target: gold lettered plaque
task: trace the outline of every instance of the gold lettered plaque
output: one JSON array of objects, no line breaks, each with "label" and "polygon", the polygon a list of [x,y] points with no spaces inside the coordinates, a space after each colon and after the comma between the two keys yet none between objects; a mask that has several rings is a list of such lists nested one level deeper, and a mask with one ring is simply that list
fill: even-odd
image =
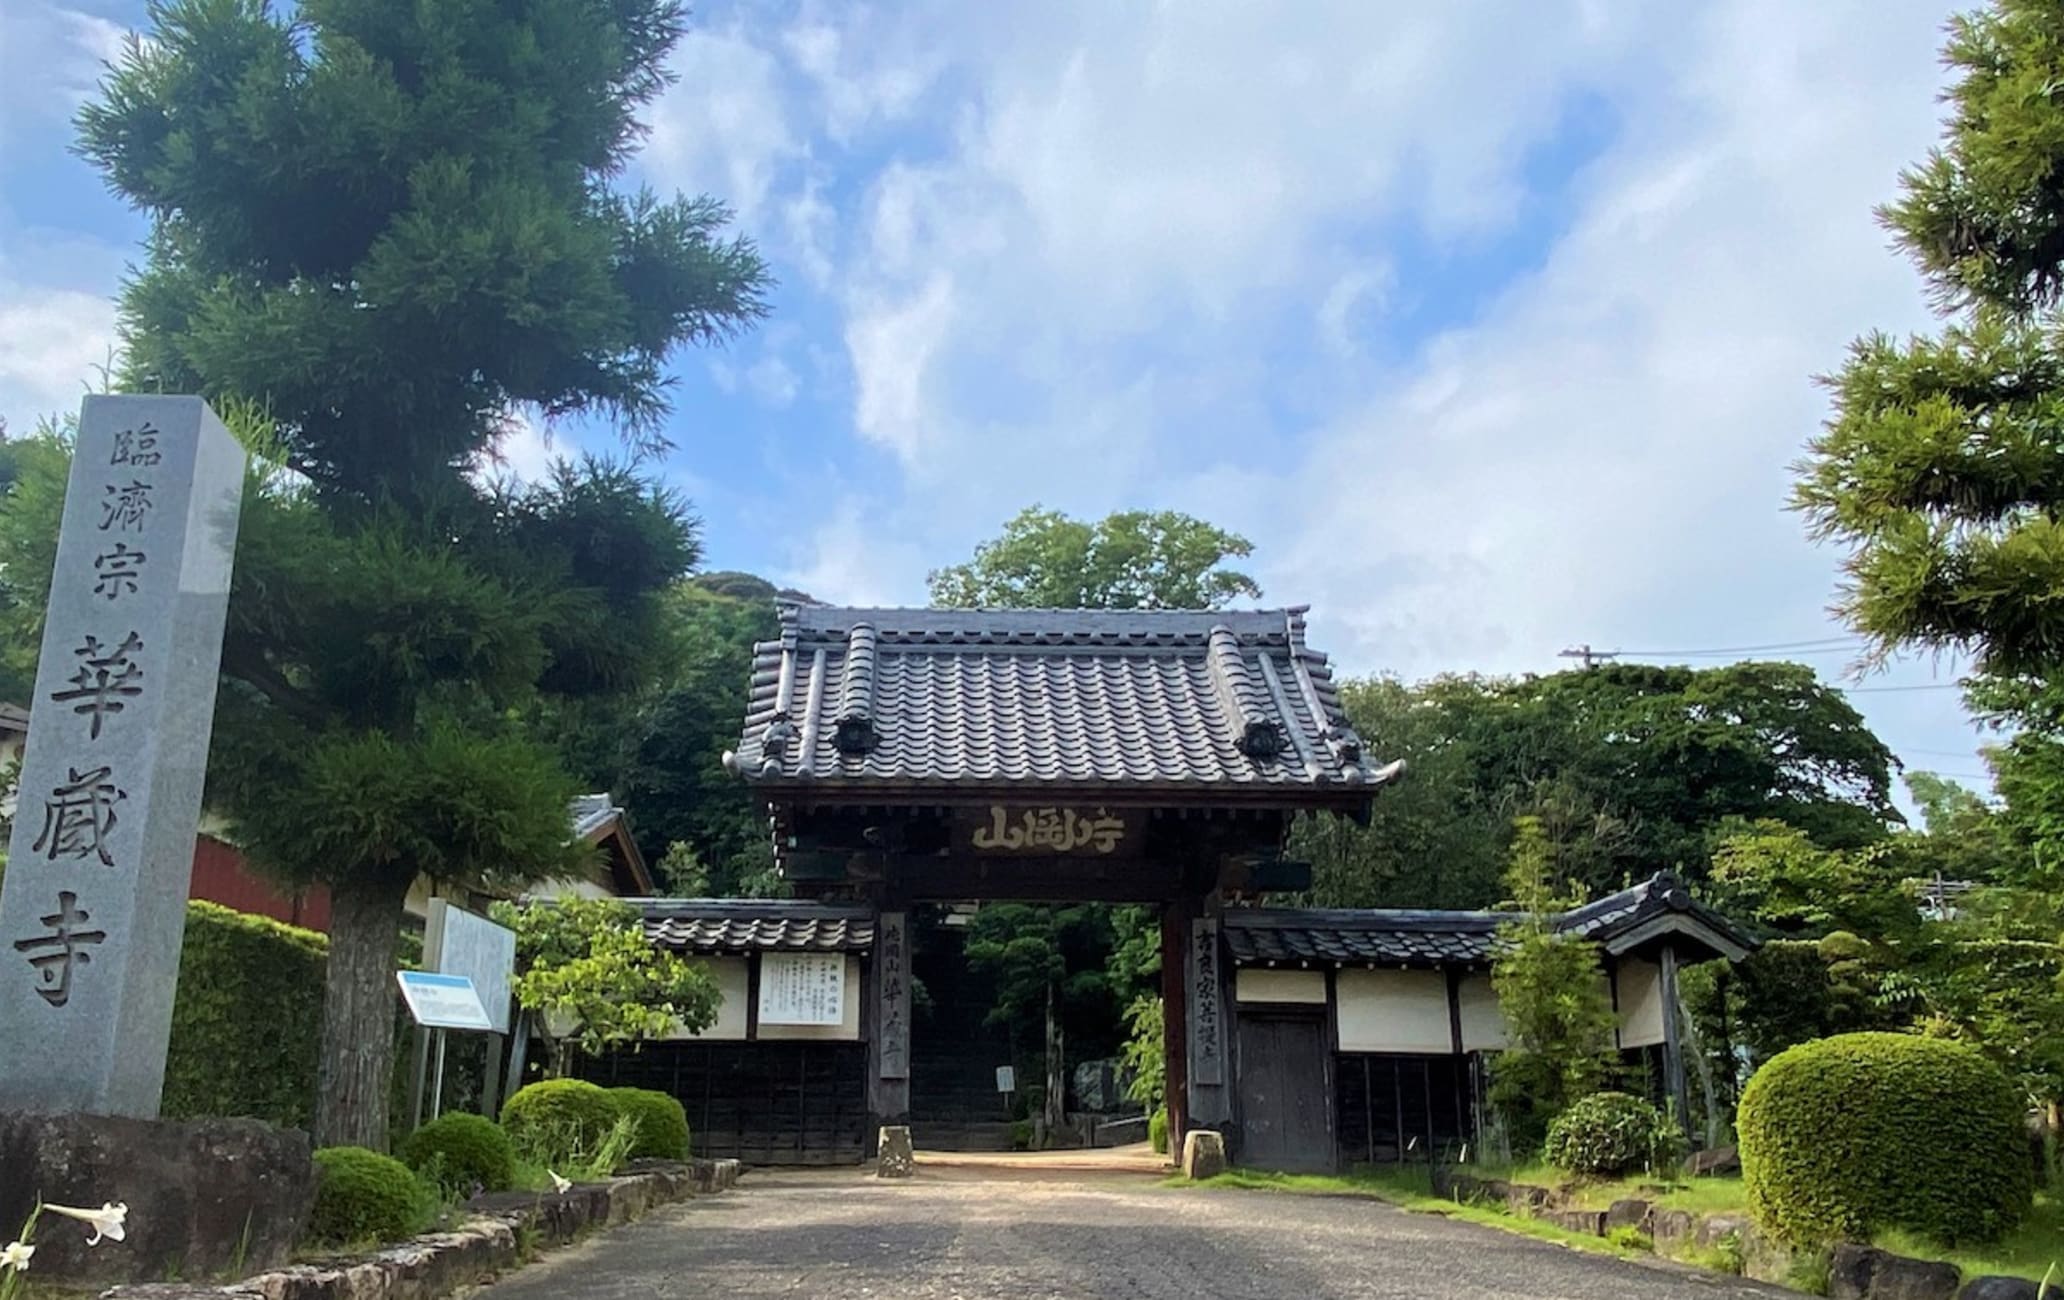
[{"label": "gold lettered plaque", "polygon": [[958,810],[954,835],[960,851],[992,856],[1016,856],[1112,858],[1138,856],[1144,828],[1144,816],[1136,810],[1114,810],[1103,807],[998,805]]}]

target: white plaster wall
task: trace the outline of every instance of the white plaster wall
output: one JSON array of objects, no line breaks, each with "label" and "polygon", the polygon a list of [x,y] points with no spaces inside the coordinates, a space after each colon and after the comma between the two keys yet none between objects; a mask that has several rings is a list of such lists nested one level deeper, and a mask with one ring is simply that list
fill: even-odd
[{"label": "white plaster wall", "polygon": [[1655,1045],[1664,1042],[1663,1004],[1659,965],[1633,957],[1620,960],[1615,970],[1621,1047],[1631,1048]]},{"label": "white plaster wall", "polygon": [[739,957],[692,958],[706,970],[718,987],[720,998],[716,1021],[699,1035],[689,1033],[679,1020],[666,1037],[670,1040],[744,1040],[747,1035],[747,996],[748,982],[747,959]]},{"label": "white plaster wall", "polygon": [[1451,1053],[1452,1043],[1445,975],[1439,971],[1341,970],[1336,977],[1340,1051]]},{"label": "white plaster wall", "polygon": [[843,1017],[840,1025],[760,1025],[757,1037],[763,1040],[855,1041],[859,1036],[861,994],[860,965],[857,957],[847,956],[846,961]]},{"label": "white plaster wall", "polygon": [[1242,968],[1236,971],[1235,984],[1236,1000],[1243,1003],[1261,1003],[1323,1005],[1326,1000],[1325,974],[1319,971]]},{"label": "white plaster wall", "polygon": [[1468,973],[1461,979],[1458,990],[1458,1001],[1464,1050],[1469,1052],[1502,1050],[1507,1044],[1506,1027],[1491,978],[1487,973]]}]

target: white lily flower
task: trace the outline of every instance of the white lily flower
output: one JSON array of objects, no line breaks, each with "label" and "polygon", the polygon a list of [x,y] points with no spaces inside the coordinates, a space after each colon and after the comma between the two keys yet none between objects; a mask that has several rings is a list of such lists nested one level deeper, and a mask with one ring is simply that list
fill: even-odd
[{"label": "white lily flower", "polygon": [[89,1246],[98,1245],[103,1238],[119,1242],[125,1239],[124,1224],[128,1210],[125,1203],[105,1203],[97,1210],[49,1204],[43,1207],[46,1211],[88,1223],[93,1228],[93,1235],[88,1242]]},{"label": "white lily flower", "polygon": [[17,1240],[9,1243],[0,1250],[0,1271],[11,1269],[18,1271],[27,1271],[36,1247]]},{"label": "white lily flower", "polygon": [[565,1193],[573,1185],[571,1181],[548,1169],[547,1172],[556,1193]]}]

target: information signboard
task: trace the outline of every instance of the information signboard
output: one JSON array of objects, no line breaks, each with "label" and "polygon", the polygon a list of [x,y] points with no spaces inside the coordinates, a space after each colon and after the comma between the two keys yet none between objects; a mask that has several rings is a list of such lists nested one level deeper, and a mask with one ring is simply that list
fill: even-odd
[{"label": "information signboard", "polygon": [[767,953],[761,959],[757,1021],[764,1025],[839,1026],[844,1020],[846,961],[844,954],[815,954]]},{"label": "information signboard", "polygon": [[416,1023],[425,1028],[491,1031],[494,1025],[483,1006],[471,979],[465,976],[423,971],[399,971],[397,977],[405,1001]]}]

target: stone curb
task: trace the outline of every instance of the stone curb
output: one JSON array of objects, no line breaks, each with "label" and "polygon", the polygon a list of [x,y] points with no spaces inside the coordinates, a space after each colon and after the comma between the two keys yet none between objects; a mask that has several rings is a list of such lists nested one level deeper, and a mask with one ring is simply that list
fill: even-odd
[{"label": "stone curb", "polygon": [[[1758,1231],[1745,1215],[1696,1216],[1685,1210],[1662,1210],[1639,1198],[1617,1201],[1605,1212],[1565,1208],[1554,1189],[1476,1177],[1445,1166],[1433,1170],[1433,1188],[1437,1196],[1460,1201],[1492,1204],[1517,1217],[1537,1218],[1571,1231],[1603,1237],[1622,1224],[1650,1234],[1660,1253],[1688,1245],[1711,1249],[1731,1236],[1742,1248],[1746,1276],[1768,1282],[1783,1282],[1792,1261],[1792,1251]],[[1837,1300],[2053,1300],[2064,1300],[2064,1290],[2052,1286],[2047,1295],[2038,1296],[2037,1284],[2020,1278],[1990,1276],[1961,1279],[1953,1266],[1899,1256],[1873,1247],[1836,1246],[1830,1262],[1830,1295]]]},{"label": "stone curb", "polygon": [[742,1169],[738,1160],[697,1160],[685,1164],[652,1162],[606,1182],[578,1185],[563,1193],[502,1193],[477,1199],[468,1206],[474,1216],[451,1231],[428,1234],[365,1255],[291,1266],[221,1286],[174,1283],[117,1286],[101,1293],[101,1300],[434,1300],[522,1265],[525,1246],[548,1247],[566,1244],[588,1231],[627,1223],[658,1207],[696,1195],[719,1193],[736,1185]]}]

